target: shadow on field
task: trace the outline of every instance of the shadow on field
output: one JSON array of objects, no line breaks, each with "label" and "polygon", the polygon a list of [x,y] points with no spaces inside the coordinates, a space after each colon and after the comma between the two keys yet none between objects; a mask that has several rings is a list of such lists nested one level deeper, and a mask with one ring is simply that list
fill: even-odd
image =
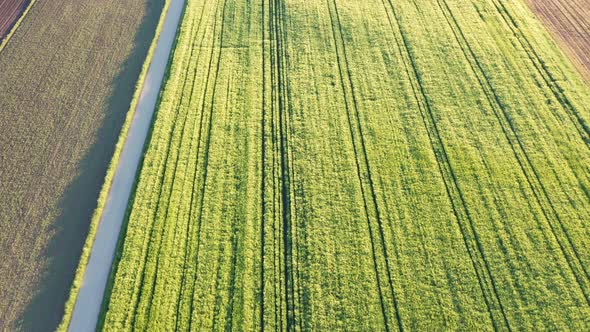
[{"label": "shadow on field", "polygon": [[147,14],[144,18],[134,39],[134,49],[121,68],[117,76],[111,84],[112,92],[105,110],[105,118],[97,132],[96,140],[79,165],[79,172],[75,180],[70,184],[59,205],[60,215],[53,223],[55,233],[43,257],[48,260],[44,275],[40,277],[39,289],[19,319],[17,327],[25,331],[54,331],[61,321],[65,305],[88,231],[91,218],[94,211],[101,188],[135,89],[135,85],[154,34],[165,0],[145,0]]}]

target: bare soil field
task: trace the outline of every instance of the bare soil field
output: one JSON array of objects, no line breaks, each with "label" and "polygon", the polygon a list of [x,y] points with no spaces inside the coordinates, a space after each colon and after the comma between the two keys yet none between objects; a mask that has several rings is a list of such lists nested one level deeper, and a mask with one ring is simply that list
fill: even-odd
[{"label": "bare soil field", "polygon": [[26,7],[30,0],[8,0],[0,2],[0,41],[6,36],[15,22]]},{"label": "bare soil field", "polygon": [[135,86],[162,10],[164,0],[38,0],[26,16],[0,55],[0,196],[0,317],[0,330],[53,331],[59,324],[100,190],[134,91]]},{"label": "bare soil field", "polygon": [[564,45],[567,52],[571,56],[582,72],[586,79],[590,79],[590,0],[527,0],[531,8],[540,18],[553,34]]}]

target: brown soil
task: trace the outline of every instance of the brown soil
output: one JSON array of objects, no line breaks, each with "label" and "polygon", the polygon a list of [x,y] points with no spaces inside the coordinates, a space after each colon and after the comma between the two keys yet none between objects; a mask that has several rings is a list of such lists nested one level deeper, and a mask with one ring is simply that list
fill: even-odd
[{"label": "brown soil", "polygon": [[0,331],[54,331],[61,319],[64,307],[105,175],[134,92],[136,83],[163,7],[164,0],[37,0],[5,48],[0,51]]},{"label": "brown soil", "polygon": [[0,41],[8,34],[11,28],[20,16],[26,7],[30,0],[9,0],[5,1],[0,1]]},{"label": "brown soil", "polygon": [[540,17],[542,21],[562,44],[567,52],[578,66],[585,77],[590,80],[590,0],[527,0],[533,11]]}]

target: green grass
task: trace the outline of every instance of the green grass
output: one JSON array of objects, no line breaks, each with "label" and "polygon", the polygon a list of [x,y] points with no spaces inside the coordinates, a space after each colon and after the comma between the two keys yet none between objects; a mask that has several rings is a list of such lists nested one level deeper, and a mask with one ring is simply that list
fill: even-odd
[{"label": "green grass", "polygon": [[387,1],[300,0],[204,1],[189,0],[143,162],[105,309],[102,330],[321,330],[583,330],[590,327],[590,236],[587,222],[590,218],[589,88],[523,3],[494,0]]}]

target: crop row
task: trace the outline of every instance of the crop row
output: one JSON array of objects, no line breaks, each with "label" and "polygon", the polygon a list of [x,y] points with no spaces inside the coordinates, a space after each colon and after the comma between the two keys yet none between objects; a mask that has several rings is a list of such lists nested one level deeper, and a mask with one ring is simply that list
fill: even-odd
[{"label": "crop row", "polygon": [[587,79],[590,74],[590,58],[586,56],[590,51],[590,38],[586,32],[590,27],[590,7],[582,0],[571,0],[567,1],[561,0],[527,0],[531,8],[548,27],[556,38],[560,40],[566,52],[570,54],[574,60],[578,63],[581,70]]}]

